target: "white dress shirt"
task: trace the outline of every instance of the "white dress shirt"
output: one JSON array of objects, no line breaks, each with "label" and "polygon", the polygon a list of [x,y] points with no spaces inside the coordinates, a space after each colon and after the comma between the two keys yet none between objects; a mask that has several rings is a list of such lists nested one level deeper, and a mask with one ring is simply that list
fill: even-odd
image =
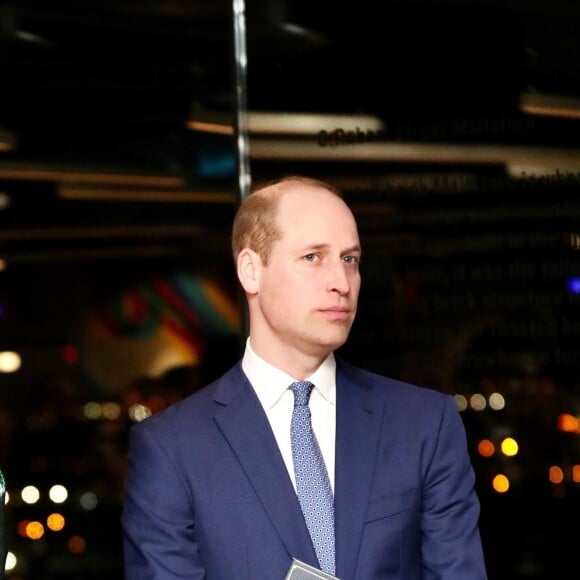
[{"label": "white dress shirt", "polygon": [[[253,387],[264,409],[290,476],[295,488],[296,484],[291,450],[290,429],[294,398],[290,385],[297,380],[259,357],[253,350],[248,337],[242,361],[242,368]],[[336,362],[332,352],[314,373],[305,379],[313,383],[314,387],[309,400],[313,428],[323,456],[333,490],[334,486],[336,413]]]}]

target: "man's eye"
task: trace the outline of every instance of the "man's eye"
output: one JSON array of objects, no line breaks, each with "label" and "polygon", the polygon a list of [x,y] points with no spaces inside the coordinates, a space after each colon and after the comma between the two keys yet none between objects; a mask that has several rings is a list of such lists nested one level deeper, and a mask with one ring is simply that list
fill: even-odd
[{"label": "man's eye", "polygon": [[316,257],[316,254],[312,253],[308,254],[307,253],[304,257],[305,260],[310,261],[314,261]]},{"label": "man's eye", "polygon": [[358,260],[359,259],[355,256],[344,256],[343,259],[345,263],[350,264],[356,263]]}]

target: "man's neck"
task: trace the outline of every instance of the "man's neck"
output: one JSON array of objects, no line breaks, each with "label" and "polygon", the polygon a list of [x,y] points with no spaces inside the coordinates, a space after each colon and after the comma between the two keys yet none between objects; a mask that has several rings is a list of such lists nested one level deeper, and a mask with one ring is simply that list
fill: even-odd
[{"label": "man's neck", "polygon": [[261,358],[270,364],[281,370],[297,380],[303,380],[314,373],[331,352],[307,353],[297,348],[292,348],[290,345],[283,348],[276,348],[271,344],[264,344],[254,336],[250,335],[249,343],[253,351]]}]

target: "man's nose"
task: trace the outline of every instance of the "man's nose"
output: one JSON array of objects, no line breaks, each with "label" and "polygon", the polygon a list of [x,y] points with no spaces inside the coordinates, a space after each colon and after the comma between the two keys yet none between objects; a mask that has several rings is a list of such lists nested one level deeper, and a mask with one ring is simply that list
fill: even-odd
[{"label": "man's nose", "polygon": [[331,265],[329,279],[329,290],[337,292],[341,294],[346,294],[350,291],[351,285],[350,277],[345,264],[341,261]]}]

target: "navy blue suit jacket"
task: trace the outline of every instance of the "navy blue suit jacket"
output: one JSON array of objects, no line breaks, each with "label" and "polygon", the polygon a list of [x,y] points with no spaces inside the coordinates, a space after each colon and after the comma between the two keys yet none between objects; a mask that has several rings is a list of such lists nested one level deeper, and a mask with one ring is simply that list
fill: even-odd
[{"label": "navy blue suit jacket", "polygon": [[[239,363],[212,384],[132,427],[122,520],[123,524],[126,580],[283,580],[293,557],[318,567],[317,560],[290,477],[261,404]],[[399,382],[355,367],[337,358],[337,407],[335,493],[337,576],[342,580],[484,580],[486,576],[478,526],[479,509],[464,428],[453,397],[431,390]]]}]

